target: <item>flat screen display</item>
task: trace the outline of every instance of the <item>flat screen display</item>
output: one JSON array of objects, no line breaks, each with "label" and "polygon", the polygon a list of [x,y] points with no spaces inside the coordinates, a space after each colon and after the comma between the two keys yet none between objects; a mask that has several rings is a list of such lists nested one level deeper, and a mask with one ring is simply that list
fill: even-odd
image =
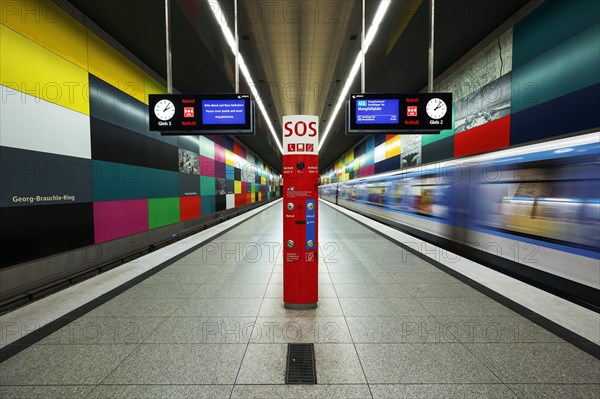
[{"label": "flat screen display", "polygon": [[356,101],[356,123],[361,125],[382,124],[399,124],[399,99],[362,99]]},{"label": "flat screen display", "polygon": [[351,94],[347,105],[346,128],[347,134],[394,134],[403,133],[426,134],[436,134],[443,130],[452,129],[452,93],[361,93],[359,94]]},{"label": "flat screen display", "polygon": [[174,94],[170,95],[149,95],[149,129],[167,135],[227,134],[254,134],[254,107],[249,94],[213,94],[191,95]]},{"label": "flat screen display", "polygon": [[202,119],[204,125],[227,125],[238,124],[242,125],[245,123],[246,107],[245,101],[233,99],[229,100],[218,99],[214,100],[202,100]]}]

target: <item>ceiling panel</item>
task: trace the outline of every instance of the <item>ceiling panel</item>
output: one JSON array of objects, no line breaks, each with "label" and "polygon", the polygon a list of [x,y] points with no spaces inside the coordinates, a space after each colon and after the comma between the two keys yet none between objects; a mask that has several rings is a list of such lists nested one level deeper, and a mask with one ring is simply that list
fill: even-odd
[{"label": "ceiling panel", "polygon": [[[282,115],[302,113],[319,115],[324,130],[360,46],[361,2],[357,0],[330,0],[326,1],[304,0],[239,0],[239,22],[240,48],[280,140]],[[206,0],[173,0],[172,7],[174,84],[182,93],[233,92],[234,59]],[[393,1],[367,56],[366,89],[371,92],[418,91],[425,87],[427,76],[427,1],[415,0]],[[71,0],[73,4],[161,76],[165,77],[164,0]],[[435,72],[440,74],[529,1],[525,0],[492,0],[483,2],[470,0],[436,0],[436,23]],[[261,114],[257,115],[257,135],[238,138],[276,169],[281,171],[281,156]],[[320,156],[321,170],[330,165],[363,136],[344,136],[343,117],[340,113]],[[225,12],[225,18],[233,31],[233,0],[221,0],[220,4]],[[379,4],[379,0],[366,0],[366,18],[368,27]],[[350,91],[360,91],[360,82],[356,78]],[[250,91],[242,78],[241,91]]]}]

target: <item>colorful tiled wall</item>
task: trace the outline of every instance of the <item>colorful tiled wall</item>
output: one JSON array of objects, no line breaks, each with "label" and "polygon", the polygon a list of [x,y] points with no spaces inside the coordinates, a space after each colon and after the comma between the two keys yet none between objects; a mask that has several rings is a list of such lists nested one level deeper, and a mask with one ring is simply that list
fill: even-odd
[{"label": "colorful tiled wall", "polygon": [[321,184],[353,179],[420,164],[434,162],[496,150],[524,143],[549,139],[553,137],[600,127],[600,22],[600,2],[581,0],[547,0],[470,60],[436,85],[436,91],[453,93],[453,129],[444,131],[437,135],[403,135],[369,136],[322,173]]},{"label": "colorful tiled wall", "polygon": [[0,1],[2,12],[0,31],[1,134],[0,139],[1,176],[0,205],[0,241],[3,247],[0,266],[9,266],[208,215],[242,205],[273,198],[279,195],[279,175],[231,136],[164,136],[147,128],[147,96],[152,93],[164,93],[165,89],[147,73],[72,16],[50,1]]}]

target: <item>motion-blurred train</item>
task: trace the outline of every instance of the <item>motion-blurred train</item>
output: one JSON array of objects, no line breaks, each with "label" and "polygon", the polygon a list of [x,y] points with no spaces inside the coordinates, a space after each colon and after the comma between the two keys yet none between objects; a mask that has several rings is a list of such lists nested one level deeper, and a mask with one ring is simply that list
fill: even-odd
[{"label": "motion-blurred train", "polygon": [[321,198],[392,226],[412,235],[595,310],[600,311],[600,131],[566,138],[410,168],[373,176],[320,186],[319,194]]}]

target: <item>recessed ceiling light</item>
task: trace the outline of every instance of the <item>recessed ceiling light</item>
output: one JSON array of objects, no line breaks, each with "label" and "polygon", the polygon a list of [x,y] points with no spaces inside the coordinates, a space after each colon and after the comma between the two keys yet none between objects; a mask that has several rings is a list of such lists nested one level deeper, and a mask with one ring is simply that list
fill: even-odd
[{"label": "recessed ceiling light", "polygon": [[363,48],[359,51],[345,83],[340,93],[340,95],[331,115],[331,119],[325,129],[319,144],[319,149],[320,151],[331,129],[337,115],[344,103],[349,92],[352,83],[359,70],[362,63],[363,53],[366,54],[370,45],[371,44],[384,17],[392,0],[382,0],[380,3],[375,15],[372,23],[368,30],[363,43]]},{"label": "recessed ceiling light", "polygon": [[234,36],[228,26],[219,2],[215,0],[207,0],[210,8],[217,22],[221,27],[222,32],[234,55],[237,55],[240,70],[245,78],[248,86],[254,97],[255,102],[261,112],[274,139],[280,152],[283,153],[283,149],[263,103],[257,88],[253,80],[243,57],[236,45],[236,41]]}]

